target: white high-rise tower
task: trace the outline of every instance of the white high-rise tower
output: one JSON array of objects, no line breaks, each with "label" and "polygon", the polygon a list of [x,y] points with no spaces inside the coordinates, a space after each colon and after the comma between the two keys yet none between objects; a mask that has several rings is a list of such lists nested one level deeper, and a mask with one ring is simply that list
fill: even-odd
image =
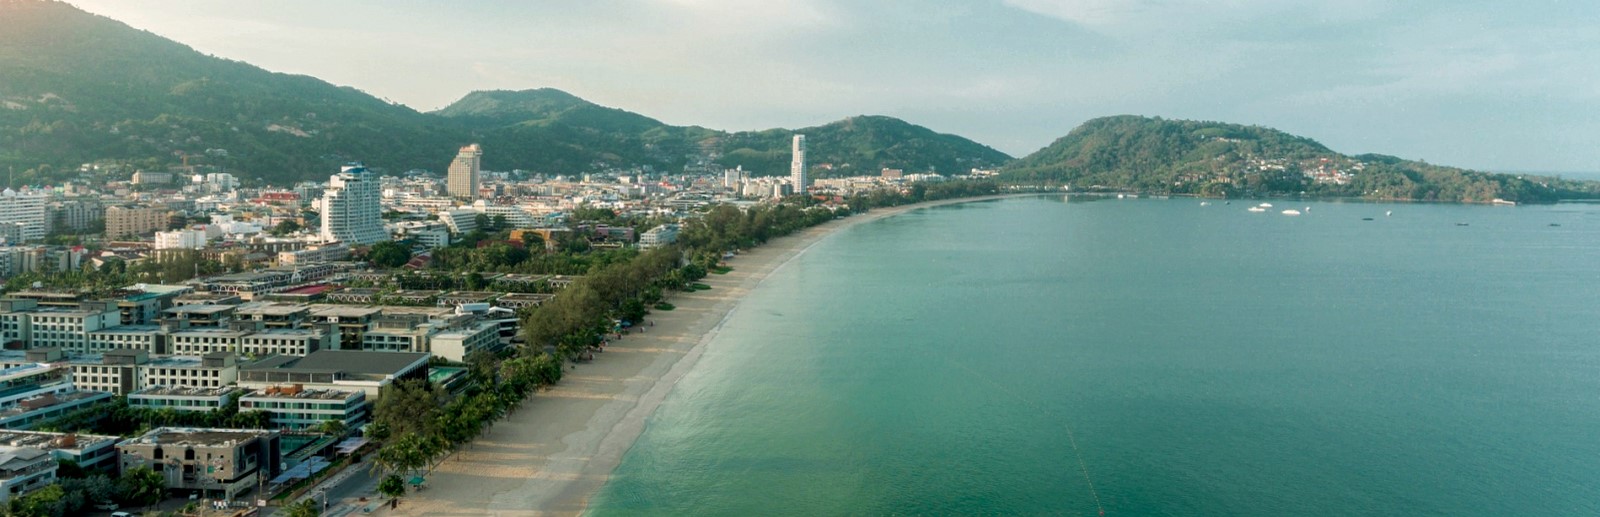
[{"label": "white high-rise tower", "polygon": [[330,177],[328,187],[319,203],[322,223],[320,235],[323,240],[329,242],[342,242],[349,245],[363,245],[388,240],[388,235],[383,223],[381,209],[381,194],[379,180],[358,162],[341,167],[341,172]]},{"label": "white high-rise tower", "polygon": [[795,194],[804,194],[807,186],[806,167],[806,149],[805,136],[797,134],[793,137],[791,171],[791,181]]}]

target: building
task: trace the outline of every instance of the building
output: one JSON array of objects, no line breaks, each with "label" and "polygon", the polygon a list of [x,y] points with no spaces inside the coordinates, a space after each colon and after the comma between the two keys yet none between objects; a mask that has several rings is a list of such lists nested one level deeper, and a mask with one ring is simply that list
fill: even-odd
[{"label": "building", "polygon": [[289,266],[338,261],[349,259],[351,252],[350,248],[342,242],[337,242],[313,246],[299,250],[278,252],[277,261],[280,266]]},{"label": "building", "polygon": [[105,216],[105,207],[98,199],[90,198],[80,198],[60,201],[50,203],[47,212],[48,221],[52,231],[83,231],[88,229],[97,221],[102,221]]},{"label": "building", "polygon": [[336,420],[343,422],[347,428],[352,429],[367,419],[369,407],[363,390],[306,389],[301,385],[270,386],[250,393],[240,399],[240,411],[263,411],[267,413],[271,425],[276,429],[302,430],[316,427],[325,421]]},{"label": "building", "polygon": [[48,232],[48,221],[46,217],[48,196],[44,193],[31,191],[26,189],[20,192],[8,188],[0,192],[0,224],[16,229],[17,239],[8,241],[9,244],[18,244],[29,241],[43,239]]},{"label": "building", "polygon": [[155,358],[141,366],[141,384],[137,388],[144,389],[154,386],[205,388],[218,388],[235,384],[239,375],[239,368],[236,355],[231,352],[219,352],[206,355],[202,357],[170,356]]},{"label": "building", "polygon": [[321,390],[361,390],[370,398],[378,398],[382,387],[400,379],[426,379],[430,354],[409,352],[380,353],[360,351],[335,351],[323,350],[303,357],[289,356],[275,356],[252,363],[241,370],[238,385],[243,388],[258,390],[281,385],[300,385],[306,389]]},{"label": "building", "polygon": [[169,224],[169,210],[164,207],[142,206],[112,206],[105,209],[106,229],[106,238],[113,239],[143,235],[166,229]]},{"label": "building", "polygon": [[214,387],[156,386],[147,387],[127,395],[128,406],[149,409],[171,409],[177,411],[207,412],[217,410],[229,405],[233,399],[242,395],[244,391],[232,386]]},{"label": "building", "polygon": [[271,355],[283,355],[304,356],[329,347],[329,334],[320,329],[293,329],[283,328],[265,330],[244,336],[241,341],[241,352],[247,356],[260,357]]},{"label": "building", "polygon": [[473,320],[446,329],[431,336],[429,340],[429,350],[433,355],[456,362],[465,362],[467,357],[475,352],[498,350],[502,344],[500,338],[499,325],[496,321]]},{"label": "building", "polygon": [[75,387],[82,390],[104,392],[116,395],[124,395],[144,387],[144,368],[149,362],[149,353],[139,350],[120,350],[98,355],[75,355],[68,361]]},{"label": "building", "polygon": [[505,224],[511,228],[533,228],[538,226],[542,223],[519,206],[503,205],[497,205],[481,199],[474,202],[470,207],[475,211],[488,217],[492,220],[498,217],[504,218]]},{"label": "building", "polygon": [[280,437],[278,431],[258,430],[184,428],[164,428],[153,429],[144,435],[127,440],[117,445],[121,458],[121,467],[124,472],[141,467],[148,467],[163,475],[168,489],[201,491],[204,497],[231,499],[279,473],[281,452]]},{"label": "building", "polygon": [[396,224],[396,240],[410,240],[429,248],[447,247],[450,243],[450,234],[448,226],[434,221],[409,221]]},{"label": "building", "polygon": [[72,411],[113,397],[112,393],[77,390],[71,380],[71,370],[67,365],[32,363],[0,369],[0,429],[29,429],[44,421],[62,416]]},{"label": "building", "polygon": [[0,446],[0,503],[7,503],[45,487],[56,483],[58,462],[54,456],[45,450],[33,447]]},{"label": "building", "polygon": [[226,328],[234,318],[239,306],[231,305],[192,304],[177,306],[164,310],[165,318],[163,323],[175,325],[179,329],[198,328]]},{"label": "building", "polygon": [[457,209],[442,211],[438,214],[440,221],[444,223],[449,228],[452,233],[459,234],[466,234],[478,229],[477,220],[478,212],[469,208]]},{"label": "building", "polygon": [[[89,349],[88,338],[89,333],[120,325],[120,313],[114,309],[86,310],[51,307],[40,307],[35,300],[8,299],[0,301],[0,337],[6,345],[21,348],[56,347],[71,351],[85,351]],[[82,304],[91,307],[97,304],[90,302]]]},{"label": "building", "polygon": [[29,447],[49,452],[54,459],[72,461],[88,471],[114,472],[117,467],[117,457],[115,445],[121,439],[112,436],[72,433],[59,433],[9,430],[0,432],[0,447]]},{"label": "building", "polygon": [[680,231],[680,226],[676,224],[663,224],[651,229],[640,235],[638,246],[647,249],[674,243]]},{"label": "building", "polygon": [[329,305],[313,307],[312,316],[313,324],[324,324],[330,326],[338,332],[338,338],[329,344],[329,348],[341,350],[359,350],[362,345],[362,336],[372,320],[383,314],[382,309],[371,307],[361,307]]},{"label": "building", "polygon": [[118,350],[134,350],[152,354],[167,354],[166,340],[167,332],[158,325],[122,325],[89,332],[87,338],[86,353],[106,353]]},{"label": "building", "polygon": [[341,168],[341,172],[330,177],[329,185],[318,206],[322,217],[321,238],[326,242],[341,242],[351,245],[365,245],[387,240],[388,236],[383,224],[381,208],[381,193],[378,179],[360,164],[350,164]]},{"label": "building", "polygon": [[207,242],[207,233],[202,230],[175,230],[155,232],[155,238],[154,249],[160,250],[173,249],[201,249],[205,247]]},{"label": "building", "polygon": [[790,181],[796,194],[803,194],[808,185],[807,178],[806,147],[805,136],[797,134],[793,137]]},{"label": "building", "polygon": [[483,152],[478,144],[471,144],[460,149],[457,155],[448,167],[447,176],[447,192],[452,197],[460,199],[477,199],[479,195],[480,179],[480,163]]},{"label": "building", "polygon": [[173,180],[173,174],[165,172],[154,172],[136,171],[132,176],[132,184],[137,185],[162,185],[171,184]]},{"label": "building", "polygon": [[240,354],[243,338],[252,333],[247,331],[234,330],[227,328],[194,328],[171,333],[168,337],[170,354],[178,355],[201,356],[217,352],[226,352],[232,354]]}]

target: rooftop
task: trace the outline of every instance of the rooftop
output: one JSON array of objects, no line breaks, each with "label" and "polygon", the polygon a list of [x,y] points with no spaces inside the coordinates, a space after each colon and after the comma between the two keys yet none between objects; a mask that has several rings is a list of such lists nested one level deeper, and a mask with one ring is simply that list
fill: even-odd
[{"label": "rooftop", "polygon": [[364,306],[317,305],[312,307],[312,315],[315,317],[360,317],[376,315],[382,312],[380,308]]},{"label": "rooftop", "polygon": [[191,305],[178,306],[167,309],[163,312],[170,314],[213,314],[236,310],[239,306],[229,305],[203,304],[195,304]]},{"label": "rooftop", "polygon": [[120,438],[112,436],[85,434],[52,433],[44,432],[7,430],[0,430],[0,446],[17,447],[31,447],[46,450],[74,450],[86,448],[105,442],[117,442]]},{"label": "rooftop", "polygon": [[150,431],[144,435],[126,440],[122,444],[137,445],[196,445],[203,446],[232,445],[258,437],[276,435],[276,431],[234,429],[194,428],[178,428],[162,427]]},{"label": "rooftop", "polygon": [[343,372],[368,375],[394,375],[402,373],[418,364],[425,365],[431,354],[412,352],[386,352],[331,350],[320,350],[303,357],[285,356],[276,356],[265,359],[246,367],[247,370],[270,370],[274,369],[325,372]]},{"label": "rooftop", "polygon": [[106,333],[143,333],[162,332],[160,325],[122,325],[89,332],[89,334]]},{"label": "rooftop", "polygon": [[305,305],[297,304],[276,303],[266,302],[252,302],[238,306],[238,314],[245,315],[252,315],[257,314],[271,316],[285,316],[292,315],[297,313],[309,311],[309,307]]},{"label": "rooftop", "polygon": [[228,329],[214,328],[192,328],[170,334],[174,337],[182,336],[187,337],[199,337],[203,336],[212,337],[240,337],[253,333],[248,331],[237,331]]},{"label": "rooftop", "polygon": [[199,397],[216,397],[239,392],[240,388],[229,386],[210,388],[178,386],[167,386],[158,385],[145,388],[129,394],[128,396],[176,396]]},{"label": "rooftop", "polygon": [[274,387],[250,392],[244,397],[255,399],[263,398],[276,399],[307,399],[330,400],[344,400],[356,395],[366,393],[358,390],[353,391],[326,389],[301,389],[297,391],[284,387]]}]

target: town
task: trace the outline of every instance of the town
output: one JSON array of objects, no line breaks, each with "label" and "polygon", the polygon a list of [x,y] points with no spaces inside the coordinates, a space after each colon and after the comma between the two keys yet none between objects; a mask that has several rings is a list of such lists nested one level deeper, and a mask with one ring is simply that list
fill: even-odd
[{"label": "town", "polygon": [[[526,340],[524,325],[537,310],[599,266],[670,245],[712,207],[798,206],[816,213],[847,211],[870,195],[920,196],[932,184],[994,175],[988,170],[953,177],[886,169],[878,176],[807,180],[807,172],[829,168],[806,164],[804,136],[795,136],[790,176],[762,177],[700,161],[673,175],[647,169],[604,169],[577,177],[480,170],[484,149],[475,143],[461,148],[442,176],[418,170],[388,176],[354,163],[343,166],[324,183],[250,187],[229,173],[189,164],[165,172],[133,171],[127,180],[4,190],[0,198],[0,275],[7,279],[0,301],[0,381],[7,388],[0,400],[0,488],[0,505],[61,504],[78,511],[115,509],[120,504],[154,507],[171,495],[230,514],[270,505],[313,504],[315,483],[341,469],[360,469],[365,454],[394,472],[379,491],[396,496],[425,483],[425,460],[393,458],[377,441],[405,434],[375,421],[385,397],[408,398],[419,389],[438,394],[425,412],[511,381],[484,371],[493,360],[539,354],[556,370],[537,377],[546,384],[559,377],[560,361],[592,359],[606,339],[594,338],[572,350]],[[621,337],[645,310],[609,312],[611,331]],[[85,489],[94,474],[117,489]],[[671,308],[654,293],[655,309]]]}]

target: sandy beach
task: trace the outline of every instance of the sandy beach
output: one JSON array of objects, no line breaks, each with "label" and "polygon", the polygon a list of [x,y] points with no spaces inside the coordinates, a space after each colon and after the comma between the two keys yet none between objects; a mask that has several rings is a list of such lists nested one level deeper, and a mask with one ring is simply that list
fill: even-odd
[{"label": "sandy beach", "polygon": [[692,369],[702,351],[740,300],[769,274],[829,234],[854,225],[925,207],[1003,197],[994,197],[939,201],[884,209],[820,225],[749,250],[730,261],[733,271],[723,275],[708,275],[703,281],[713,289],[672,295],[673,311],[654,311],[646,320],[654,324],[611,344],[591,362],[577,365],[555,386],[530,398],[515,412],[469,446],[442,462],[428,477],[427,489],[409,494],[391,514],[427,516],[534,515],[579,515],[644,429],[646,421],[682,377]]}]

